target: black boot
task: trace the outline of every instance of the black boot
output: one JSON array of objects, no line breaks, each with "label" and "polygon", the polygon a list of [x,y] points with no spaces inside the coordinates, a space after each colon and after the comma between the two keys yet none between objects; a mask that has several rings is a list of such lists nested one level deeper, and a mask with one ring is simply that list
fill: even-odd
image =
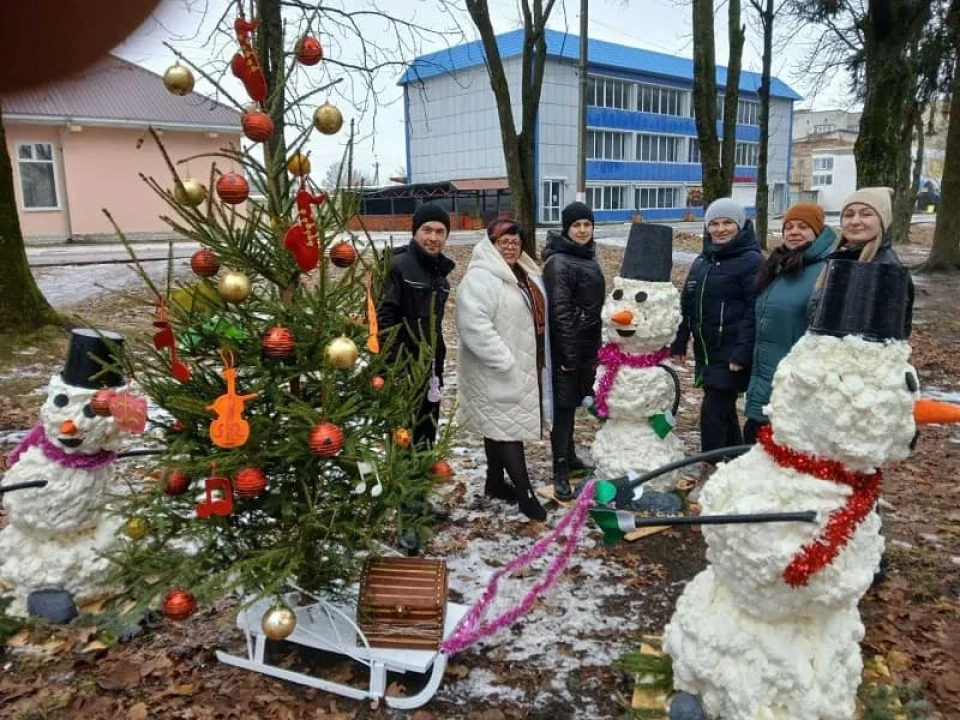
[{"label": "black boot", "polygon": [[521,483],[518,483],[518,493],[517,504],[520,511],[531,520],[542,522],[546,521],[547,515],[546,511],[537,499],[527,479],[525,487],[520,487]]},{"label": "black boot", "polygon": [[595,466],[582,460],[575,454],[571,448],[567,458],[567,469],[570,474],[581,474],[588,473],[594,470]]},{"label": "black boot", "polygon": [[566,459],[561,458],[555,461],[554,466],[554,475],[553,482],[555,499],[563,501],[571,500],[574,496],[568,477],[568,464]]},{"label": "black boot", "polygon": [[485,452],[487,461],[487,468],[484,494],[488,497],[511,503],[515,503],[518,499],[514,488],[505,481],[503,461],[501,455],[500,443],[484,437]]},{"label": "black boot", "polygon": [[521,512],[530,519],[542,522],[546,520],[547,514],[545,510],[536,498],[530,481],[522,442],[513,441],[498,443],[500,451],[500,458],[515,488],[517,506]]}]

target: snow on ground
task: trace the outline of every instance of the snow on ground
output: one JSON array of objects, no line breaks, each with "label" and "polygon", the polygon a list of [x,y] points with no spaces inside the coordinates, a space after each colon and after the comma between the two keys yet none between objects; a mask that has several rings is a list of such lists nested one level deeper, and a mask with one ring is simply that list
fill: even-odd
[{"label": "snow on ground", "polygon": [[[143,281],[129,264],[120,263],[78,266],[70,265],[34,269],[34,275],[40,289],[49,302],[57,309],[64,309],[107,292],[128,291],[138,291],[144,287]],[[144,269],[155,283],[165,283],[168,263],[164,260],[142,262]],[[184,274],[189,269],[189,259],[176,259],[174,263],[175,273]]]}]

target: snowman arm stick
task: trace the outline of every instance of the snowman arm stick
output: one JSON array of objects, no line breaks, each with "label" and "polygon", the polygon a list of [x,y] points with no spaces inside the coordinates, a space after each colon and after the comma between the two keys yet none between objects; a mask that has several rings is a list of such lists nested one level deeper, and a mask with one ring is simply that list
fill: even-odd
[{"label": "snowman arm stick", "polygon": [[161,454],[165,451],[161,449],[136,449],[118,453],[116,456],[117,459],[121,459],[131,457],[136,457]]},{"label": "snowman arm stick", "polygon": [[716,515],[640,518],[634,518],[635,527],[707,525],[764,523],[783,522],[804,522],[813,523],[817,521],[817,514],[815,510],[793,512]]},{"label": "snowman arm stick", "polygon": [[40,488],[45,487],[49,482],[45,480],[40,480],[36,481],[31,481],[15,484],[3,486],[0,486],[0,495],[11,491],[34,488]]},{"label": "snowman arm stick", "polygon": [[661,363],[659,367],[666,371],[673,381],[675,390],[674,400],[671,412],[674,417],[677,415],[681,400],[681,385],[679,376],[675,370],[668,365]]}]

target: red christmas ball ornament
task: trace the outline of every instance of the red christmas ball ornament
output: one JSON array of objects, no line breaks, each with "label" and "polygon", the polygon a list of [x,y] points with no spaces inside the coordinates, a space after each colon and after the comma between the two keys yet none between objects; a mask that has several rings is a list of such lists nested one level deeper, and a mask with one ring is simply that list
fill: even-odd
[{"label": "red christmas ball ornament", "polygon": [[318,456],[328,458],[337,455],[343,447],[344,437],[342,430],[336,425],[328,422],[324,422],[314,427],[310,434],[308,443],[312,452]]},{"label": "red christmas ball ornament", "polygon": [[323,57],[323,53],[322,46],[318,40],[308,35],[301,38],[296,45],[295,52],[298,61],[302,64],[307,66],[311,66],[315,65],[321,61]]},{"label": "red christmas ball ornament", "polygon": [[242,54],[238,52],[231,59],[230,66],[232,74],[241,80],[247,73],[247,67],[246,62]]},{"label": "red christmas ball ornament", "polygon": [[191,483],[191,479],[186,473],[181,470],[172,470],[166,474],[163,480],[162,487],[164,493],[169,496],[176,496],[184,494],[188,489]]},{"label": "red christmas ball ornament", "polygon": [[249,196],[249,185],[246,179],[240,173],[224,173],[217,181],[216,186],[217,193],[222,202],[233,205],[239,204],[245,202]]},{"label": "red christmas ball ornament", "polygon": [[177,433],[182,432],[186,429],[185,425],[181,420],[177,419],[172,423],[171,428],[172,431]]},{"label": "red christmas ball ornament", "polygon": [[357,257],[357,253],[351,243],[343,241],[338,243],[331,248],[330,253],[330,257],[331,261],[335,266],[343,268],[347,267],[354,263]]},{"label": "red christmas ball ornament", "polygon": [[254,142],[265,142],[271,137],[274,131],[274,125],[270,117],[266,113],[259,111],[248,111],[243,114],[241,120],[242,131],[247,138]]},{"label": "red christmas ball ornament", "polygon": [[111,416],[111,410],[109,406],[110,401],[114,393],[109,389],[103,389],[97,391],[91,400],[90,405],[92,410],[97,416],[106,417]]},{"label": "red christmas ball ornament", "polygon": [[395,445],[402,449],[406,449],[409,448],[412,442],[412,437],[410,431],[402,426],[395,429],[393,436],[393,440]]},{"label": "red christmas ball ornament", "polygon": [[267,330],[262,339],[261,346],[264,355],[271,358],[279,359],[288,358],[293,354],[295,345],[295,339],[293,333],[285,327],[279,326]]},{"label": "red christmas ball ornament", "polygon": [[260,496],[266,488],[267,484],[267,478],[260,469],[251,467],[240,470],[233,479],[233,487],[235,495],[239,498],[244,499],[254,499]]},{"label": "red christmas ball ornament", "polygon": [[448,462],[441,460],[434,463],[430,468],[430,474],[433,480],[437,482],[446,482],[450,480],[454,474],[452,469]]},{"label": "red christmas ball ornament", "polygon": [[385,379],[381,376],[375,376],[371,381],[371,385],[375,391],[381,391],[385,386]]},{"label": "red christmas ball ornament", "polygon": [[211,277],[217,274],[220,268],[220,262],[218,257],[211,249],[201,249],[193,254],[190,262],[192,271],[197,275],[201,277]]},{"label": "red christmas ball ornament", "polygon": [[182,588],[174,588],[168,592],[164,598],[162,606],[163,612],[166,617],[175,621],[181,621],[186,619],[196,610],[196,600],[193,594],[187,590]]}]

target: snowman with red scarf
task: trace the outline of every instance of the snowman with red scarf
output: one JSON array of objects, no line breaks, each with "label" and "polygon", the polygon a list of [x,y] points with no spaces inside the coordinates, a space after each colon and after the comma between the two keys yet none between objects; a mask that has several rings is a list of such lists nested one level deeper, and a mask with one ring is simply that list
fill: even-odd
[{"label": "snowman with red scarf", "polygon": [[[594,410],[603,422],[590,449],[600,478],[611,478],[648,471],[683,458],[683,444],[673,431],[674,417],[679,401],[679,379],[667,362],[669,355],[668,347],[680,323],[680,295],[671,281],[672,259],[672,228],[640,223],[632,225],[620,272],[613,282],[613,288],[602,309],[602,345],[598,353],[597,379],[594,386]],[[655,487],[672,485],[672,475],[665,475]]]},{"label": "snowman with red scarf", "polygon": [[857,605],[875,577],[884,545],[876,504],[881,490],[881,465],[907,458],[915,442],[919,423],[960,421],[960,408],[920,398],[918,381],[903,334],[908,272],[899,266],[833,260],[824,271],[822,298],[808,331],[777,367],[767,413],[772,423],[761,430],[759,444],[743,456],[720,466],[705,486],[700,498],[703,515],[816,511],[817,523],[703,525],[710,565],[687,586],[664,633],[664,650],[672,657],[675,688],[682,691],[671,712],[698,696],[707,717],[728,719],[839,720],[853,717],[863,668],[859,643],[865,633]]},{"label": "snowman with red scarf", "polygon": [[[110,346],[117,347],[124,341],[121,335],[84,329],[73,330],[65,369],[51,378],[38,424],[8,457],[8,467],[0,487],[0,496],[9,514],[9,525],[0,531],[0,594],[13,593],[10,614],[42,616],[54,622],[68,622],[77,612],[77,605],[101,597],[109,562],[101,554],[114,540],[121,521],[108,513],[104,507],[112,487],[116,451],[125,429],[142,430],[146,404],[122,390],[123,378],[114,371],[116,364]],[[102,390],[99,400],[109,404],[95,412],[93,398]],[[124,408],[141,417],[131,420]]]}]

